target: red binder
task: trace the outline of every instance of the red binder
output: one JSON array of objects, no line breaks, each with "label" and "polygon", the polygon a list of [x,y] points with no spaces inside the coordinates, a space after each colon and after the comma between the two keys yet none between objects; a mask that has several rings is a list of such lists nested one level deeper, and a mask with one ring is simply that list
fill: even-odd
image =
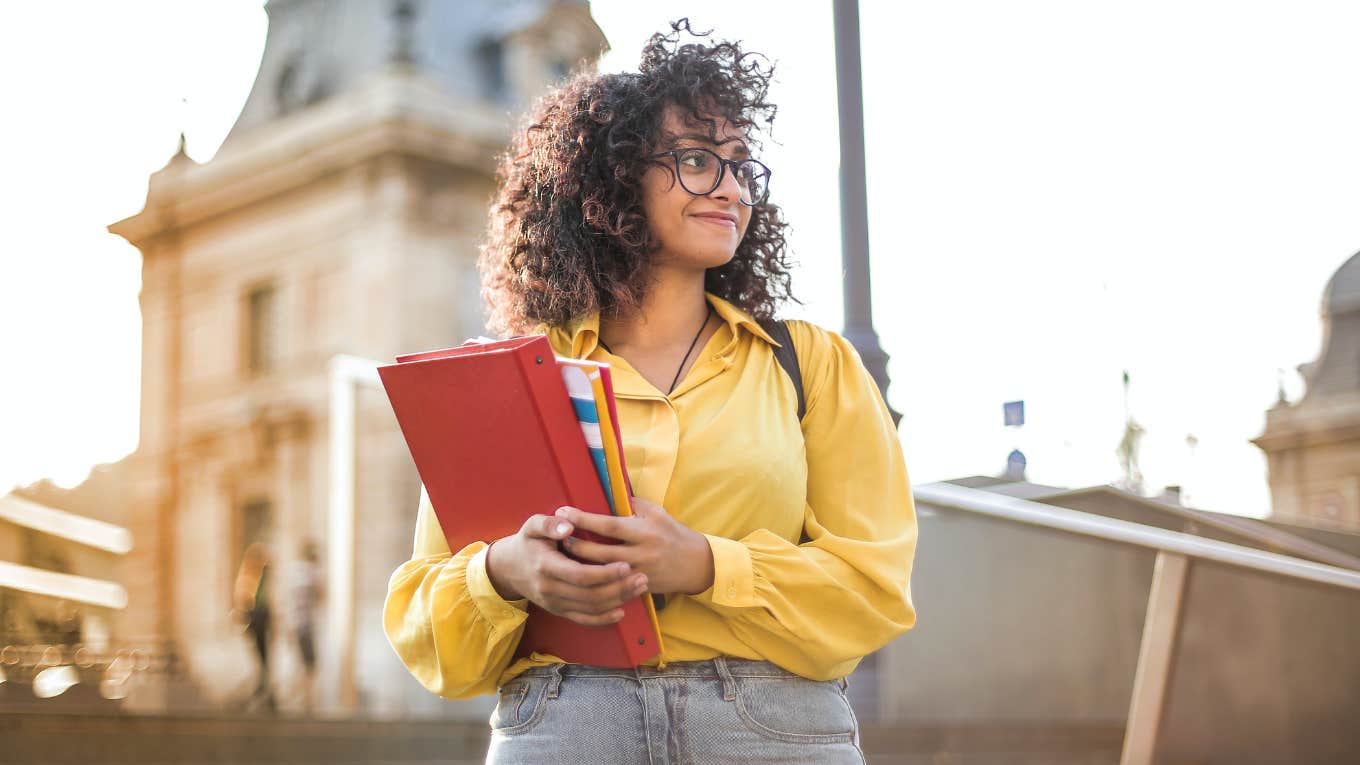
[{"label": "red binder", "polygon": [[[563,504],[606,515],[611,513],[546,336],[539,335],[397,357],[397,363],[377,369],[450,548],[455,552],[475,541],[489,542],[516,532],[531,514],[550,514]],[[613,626],[591,627],[580,625],[531,605],[518,654],[537,652],[558,656],[569,662],[620,668],[637,666],[658,654],[661,645],[640,597],[624,604],[624,618]]]}]

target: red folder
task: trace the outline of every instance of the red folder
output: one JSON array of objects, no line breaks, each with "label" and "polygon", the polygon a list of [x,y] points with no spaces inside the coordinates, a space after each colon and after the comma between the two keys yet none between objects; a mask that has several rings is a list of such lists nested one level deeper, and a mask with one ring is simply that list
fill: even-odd
[{"label": "red folder", "polygon": [[[450,548],[455,552],[475,541],[489,542],[516,532],[531,514],[551,514],[563,504],[606,515],[611,513],[546,336],[539,335],[397,357],[397,363],[377,369]],[[568,662],[620,668],[637,666],[657,655],[661,644],[640,597],[625,604],[623,620],[611,626],[586,627],[531,605],[518,654],[536,652],[554,655]],[[596,538],[578,530],[578,536]]]}]

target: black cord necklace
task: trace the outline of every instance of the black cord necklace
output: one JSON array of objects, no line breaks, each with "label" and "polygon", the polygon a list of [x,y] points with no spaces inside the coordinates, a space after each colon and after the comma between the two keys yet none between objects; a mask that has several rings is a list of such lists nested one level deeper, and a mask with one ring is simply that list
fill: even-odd
[{"label": "black cord necklace", "polygon": [[[667,396],[672,392],[680,379],[680,375],[684,368],[699,338],[707,327],[708,321],[713,312],[711,304],[709,304],[706,311],[705,320],[694,337],[684,357],[683,357],[675,376],[667,392]],[[613,354],[613,352],[601,338],[598,342],[600,346],[604,348],[606,352]]]}]

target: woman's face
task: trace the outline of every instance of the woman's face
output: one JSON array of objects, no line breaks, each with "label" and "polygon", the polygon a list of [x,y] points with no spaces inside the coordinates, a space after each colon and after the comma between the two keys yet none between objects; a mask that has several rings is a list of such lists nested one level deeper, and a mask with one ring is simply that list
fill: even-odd
[{"label": "woman's face", "polygon": [[[659,259],[662,264],[702,270],[721,266],[730,261],[750,222],[751,208],[739,202],[740,189],[730,167],[726,169],[717,188],[702,197],[691,194],[676,180],[674,157],[659,157],[662,166],[649,168],[642,177],[643,206],[653,238],[660,243]],[[745,134],[727,124],[726,120],[719,120],[716,132],[717,144],[710,139],[707,125],[687,123],[677,107],[668,106],[664,117],[661,142],[656,152],[696,147],[709,149],[726,159],[744,159],[750,156]]]}]

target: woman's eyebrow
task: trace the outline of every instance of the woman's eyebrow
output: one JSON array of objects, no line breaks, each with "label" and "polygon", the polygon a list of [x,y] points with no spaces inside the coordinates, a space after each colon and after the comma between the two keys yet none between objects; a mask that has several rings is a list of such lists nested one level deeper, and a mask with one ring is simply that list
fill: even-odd
[{"label": "woman's eyebrow", "polygon": [[686,133],[682,134],[671,134],[670,143],[673,148],[681,141],[691,141],[718,147],[733,143],[737,144],[733,150],[734,155],[740,155],[744,157],[749,157],[750,153],[745,141],[738,137],[734,137],[715,143],[711,135],[700,133]]}]

